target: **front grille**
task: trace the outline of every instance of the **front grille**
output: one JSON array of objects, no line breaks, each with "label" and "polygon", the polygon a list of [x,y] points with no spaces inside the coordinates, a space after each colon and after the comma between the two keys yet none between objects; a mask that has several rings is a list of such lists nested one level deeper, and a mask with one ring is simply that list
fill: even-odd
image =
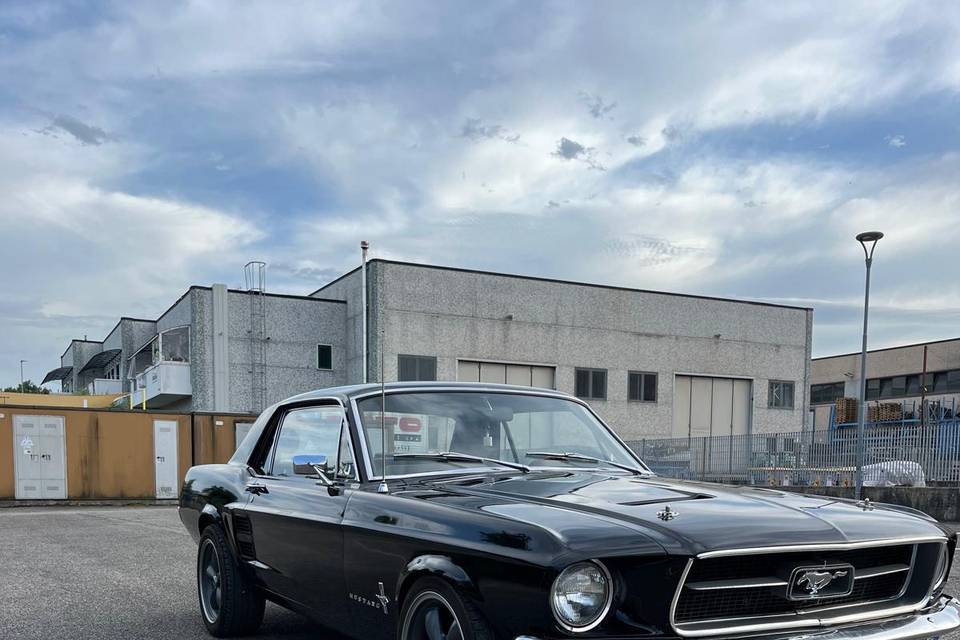
[{"label": "front grille", "polygon": [[[802,614],[826,607],[862,604],[892,600],[899,597],[906,587],[914,559],[915,545],[908,544],[838,551],[807,551],[775,552],[751,555],[698,559],[694,560],[677,600],[674,615],[676,625],[728,619],[746,619],[767,616]],[[788,585],[795,568],[851,564],[854,578],[851,593],[833,597],[815,597],[805,600],[793,600],[788,597]]]}]

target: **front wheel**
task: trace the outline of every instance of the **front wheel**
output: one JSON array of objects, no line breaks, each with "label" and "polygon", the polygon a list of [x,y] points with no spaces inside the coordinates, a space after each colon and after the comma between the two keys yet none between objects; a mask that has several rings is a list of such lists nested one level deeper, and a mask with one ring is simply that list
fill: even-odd
[{"label": "front wheel", "polygon": [[218,525],[212,525],[203,530],[198,550],[197,571],[198,593],[202,618],[210,634],[216,637],[229,637],[250,634],[258,629],[263,619],[265,602],[263,597],[257,593],[247,578],[240,570],[234,558],[223,530]]},{"label": "front wheel", "polygon": [[413,586],[404,601],[400,618],[399,640],[495,640],[495,636],[488,624],[474,605],[446,582],[437,578],[430,577],[419,580]]}]

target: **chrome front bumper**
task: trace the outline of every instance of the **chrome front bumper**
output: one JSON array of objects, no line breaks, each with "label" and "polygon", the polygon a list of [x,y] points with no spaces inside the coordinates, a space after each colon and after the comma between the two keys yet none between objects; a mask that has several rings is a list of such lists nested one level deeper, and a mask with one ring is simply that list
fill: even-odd
[{"label": "chrome front bumper", "polygon": [[[960,600],[945,596],[939,599],[937,603],[917,613],[868,623],[805,631],[797,631],[765,635],[735,636],[747,640],[923,640],[937,638],[945,639],[947,635],[960,629]],[[703,640],[733,640],[734,636],[714,636]],[[533,636],[519,636],[514,640],[542,640]]]},{"label": "chrome front bumper", "polygon": [[920,612],[900,617],[868,623],[820,630],[763,636],[754,640],[918,640],[934,638],[943,638],[960,628],[960,601],[946,596],[940,598],[936,604]]}]

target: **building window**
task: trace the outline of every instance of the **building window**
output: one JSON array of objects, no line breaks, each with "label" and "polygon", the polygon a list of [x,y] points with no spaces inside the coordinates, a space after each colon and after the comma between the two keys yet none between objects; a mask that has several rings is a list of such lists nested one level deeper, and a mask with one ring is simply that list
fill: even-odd
[{"label": "building window", "polygon": [[924,394],[952,393],[960,391],[960,370],[950,370],[931,373],[927,373],[925,378],[920,374],[903,375],[881,378],[873,378],[867,380],[866,396],[868,400],[880,400],[918,396]]},{"label": "building window", "polygon": [[323,370],[332,370],[332,345],[320,344],[317,347],[317,368]]},{"label": "building window", "polygon": [[794,409],[794,383],[785,381],[770,381],[769,386],[768,406],[771,408],[790,409]]},{"label": "building window", "polygon": [[651,402],[655,403],[657,400],[657,374],[649,372],[628,372],[628,401]]},{"label": "building window", "polygon": [[398,381],[434,381],[438,378],[436,376],[437,362],[436,357],[426,356],[404,355],[398,355]]},{"label": "building window", "polygon": [[586,399],[605,400],[607,396],[607,371],[603,369],[593,369],[577,368],[575,371],[575,395],[582,399]]},{"label": "building window", "polygon": [[835,383],[824,383],[811,385],[811,404],[829,404],[833,403],[838,399],[844,397],[845,391],[845,382],[839,382]]}]

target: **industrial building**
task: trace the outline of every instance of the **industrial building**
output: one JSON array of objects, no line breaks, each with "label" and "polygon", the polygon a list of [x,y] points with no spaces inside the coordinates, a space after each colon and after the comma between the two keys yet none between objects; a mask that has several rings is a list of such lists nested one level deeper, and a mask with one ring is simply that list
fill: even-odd
[{"label": "industrial building", "polygon": [[193,286],[155,320],[122,318],[103,341],[73,340],[61,357],[60,366],[46,374],[43,384],[60,380],[63,392],[130,393],[127,404],[175,411],[258,412],[270,403],[301,391],[346,383],[344,351],[347,304],[339,300],[268,293],[258,286],[244,291],[228,289],[225,285]]},{"label": "industrial building", "polygon": [[309,389],[358,382],[379,380],[381,360],[386,380],[451,380],[497,382],[555,388],[581,396],[626,438],[743,434],[802,430],[809,404],[812,309],[773,304],[642,290],[375,259],[366,264],[367,284],[364,291],[362,268],[354,269],[307,296],[271,295],[255,283],[242,292],[219,285],[192,288],[155,321],[124,318],[102,342],[74,340],[44,383],[61,380],[64,391],[111,386],[131,394],[130,401],[182,411],[256,412],[272,402]]},{"label": "industrial building", "polygon": [[[900,404],[900,414],[904,420],[936,422],[955,418],[960,400],[960,338],[950,339],[868,351],[866,362],[866,399],[869,404]],[[813,359],[811,369],[811,388],[810,392],[813,421],[816,429],[828,429],[837,422],[834,410],[835,402],[841,398],[860,398],[860,353],[856,352]]]}]

